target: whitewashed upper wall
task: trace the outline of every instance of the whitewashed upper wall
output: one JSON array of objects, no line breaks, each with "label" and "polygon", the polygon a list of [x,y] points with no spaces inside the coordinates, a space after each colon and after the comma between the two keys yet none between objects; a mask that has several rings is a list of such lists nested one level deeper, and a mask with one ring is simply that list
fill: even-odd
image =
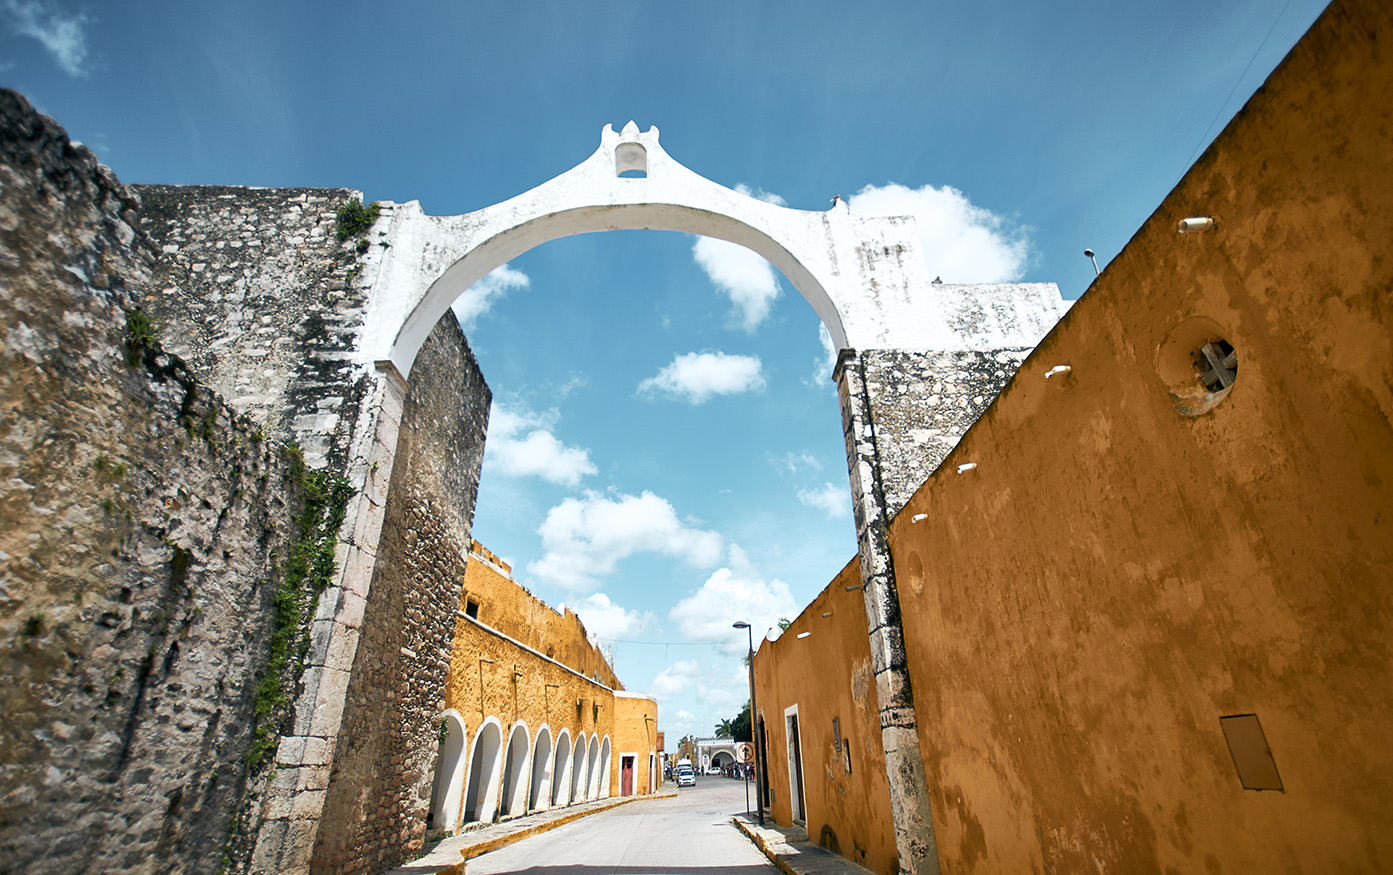
[{"label": "whitewashed upper wall", "polygon": [[[389,360],[407,375],[423,340],[456,297],[490,271],[535,246],[568,235],[618,229],[673,230],[724,239],[751,248],[778,268],[814,307],[838,349],[990,349],[1034,347],[1066,309],[1054,283],[959,285],[931,283],[912,217],[853,217],[843,202],[824,212],[794,210],[755,199],[703,178],[672,159],[661,147],[657,127],[641,133],[631,121],[621,133],[605,126],[599,148],[579,166],[508,201],[460,216],[426,216],[417,201],[387,205],[373,236],[390,245],[376,255],[364,279],[372,290],[360,348],[360,363]],[[646,170],[646,177],[619,176],[623,170]]]}]

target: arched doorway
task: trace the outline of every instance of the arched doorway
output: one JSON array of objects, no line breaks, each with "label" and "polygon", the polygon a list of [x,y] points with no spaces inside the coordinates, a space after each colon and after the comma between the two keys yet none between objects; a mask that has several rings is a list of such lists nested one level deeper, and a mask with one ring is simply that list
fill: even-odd
[{"label": "arched doorway", "polygon": [[606,735],[601,746],[600,759],[600,770],[601,780],[598,798],[608,798],[611,794],[611,783],[612,755],[610,737]]},{"label": "arched doorway", "polygon": [[458,712],[452,709],[442,715],[436,773],[428,819],[428,828],[452,831],[457,829],[465,768],[464,754],[467,737],[466,728]]},{"label": "arched doorway", "polygon": [[590,741],[587,766],[588,782],[585,796],[587,800],[598,799],[600,778],[599,762],[600,750],[600,741],[598,736],[592,736]]},{"label": "arched doorway", "polygon": [[571,756],[571,741],[568,729],[562,729],[558,736],[552,770],[552,794],[551,803],[552,807],[562,807],[568,804],[570,800]]},{"label": "arched doorway", "polygon": [[532,757],[532,770],[527,810],[544,810],[550,807],[549,802],[553,764],[552,755],[552,745],[549,727],[543,726],[538,731]]},{"label": "arched doorway", "polygon": [[527,769],[530,748],[528,731],[525,724],[520,721],[512,730],[506,752],[499,805],[501,813],[506,816],[512,816],[524,814],[528,788]]},{"label": "arched doorway", "polygon": [[572,771],[570,789],[570,799],[571,803],[584,801],[587,776],[587,741],[585,733],[581,733],[577,740],[572,761]]},{"label": "arched doorway", "polygon": [[492,821],[497,810],[499,778],[502,748],[502,729],[496,718],[488,717],[476,735],[471,756],[465,807],[464,822]]}]

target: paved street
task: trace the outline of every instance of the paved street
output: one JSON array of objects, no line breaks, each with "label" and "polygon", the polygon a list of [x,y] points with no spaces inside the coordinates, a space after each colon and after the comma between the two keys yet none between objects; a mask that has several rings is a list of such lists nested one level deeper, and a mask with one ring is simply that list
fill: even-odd
[{"label": "paved street", "polygon": [[468,875],[502,875],[509,872],[530,875],[647,875],[666,872],[678,875],[716,875],[720,873],[775,875],[778,871],[753,844],[731,824],[731,818],[745,810],[744,783],[730,779],[714,776],[698,778],[697,787],[681,789],[679,797],[638,801],[575,822],[470,860],[467,865]]}]

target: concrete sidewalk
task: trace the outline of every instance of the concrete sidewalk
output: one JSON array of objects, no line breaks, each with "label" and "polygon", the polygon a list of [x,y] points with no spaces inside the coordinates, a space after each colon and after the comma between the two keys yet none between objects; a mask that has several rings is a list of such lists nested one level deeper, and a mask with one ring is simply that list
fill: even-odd
[{"label": "concrete sidewalk", "polygon": [[462,832],[429,846],[425,855],[382,875],[464,875],[466,860],[556,828],[586,816],[637,801],[676,797],[676,790],[656,794],[602,799],[515,818],[488,825],[471,824]]},{"label": "concrete sidewalk", "polygon": [[732,822],[786,875],[875,875],[871,871],[842,856],[811,843],[805,830],[801,827],[783,828],[766,815],[765,825],[761,827],[754,816],[743,814],[732,818]]}]

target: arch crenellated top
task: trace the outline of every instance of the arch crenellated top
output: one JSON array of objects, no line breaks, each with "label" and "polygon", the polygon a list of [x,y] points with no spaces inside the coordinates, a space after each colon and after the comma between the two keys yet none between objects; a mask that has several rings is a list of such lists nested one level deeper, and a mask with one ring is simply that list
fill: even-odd
[{"label": "arch crenellated top", "polygon": [[[669,230],[719,238],[745,246],[767,259],[786,276],[817,312],[837,348],[952,348],[1032,346],[1052,327],[1062,309],[1054,284],[1008,284],[997,286],[957,286],[930,283],[912,217],[857,217],[841,201],[825,212],[795,210],[758,200],[702,177],[671,158],[661,146],[657,127],[641,132],[632,121],[620,133],[605,125],[598,150],[576,167],[510,200],[459,216],[427,217],[416,202],[386,205],[384,240],[390,244],[368,277],[370,296],[361,352],[365,362],[389,360],[407,376],[421,345],[453,300],[490,271],[540,244],[569,235],[621,229]],[[984,290],[1012,299],[1010,308],[981,304]],[[1020,342],[983,342],[982,333],[1020,335]],[[1021,300],[1034,298],[1040,303],[1022,308]]]}]

